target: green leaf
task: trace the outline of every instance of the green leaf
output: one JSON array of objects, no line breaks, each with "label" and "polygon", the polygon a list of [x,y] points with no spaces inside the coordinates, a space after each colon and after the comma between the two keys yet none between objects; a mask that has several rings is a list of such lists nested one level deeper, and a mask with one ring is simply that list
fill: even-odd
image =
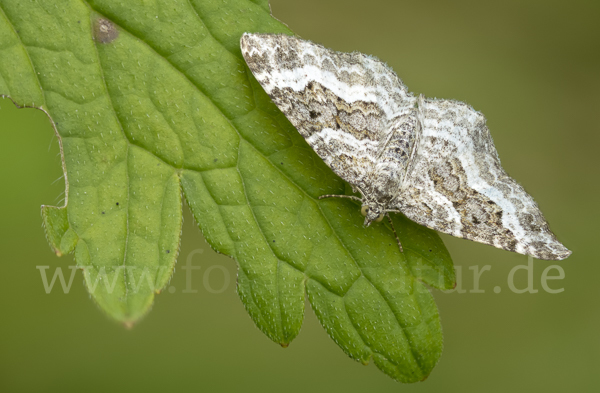
[{"label": "green leaf", "polygon": [[208,243],[219,252],[232,256],[239,263],[238,290],[243,303],[258,327],[274,341],[286,347],[298,334],[303,320],[305,295],[326,330],[348,355],[366,364],[372,357],[377,367],[404,383],[422,380],[429,374],[441,354],[442,338],[437,308],[423,283],[446,290],[455,284],[451,259],[437,234],[398,215],[393,219],[406,252],[400,253],[387,223],[364,228],[358,204],[342,199],[317,200],[321,194],[344,194],[348,188],[314,153],[251,76],[241,56],[238,39],[245,31],[292,34],[285,26],[270,16],[267,0],[165,0],[146,3],[101,0],[84,2],[70,0],[35,2],[0,0],[0,94],[10,96],[17,105],[42,109],[51,117],[61,146],[67,190],[65,208],[43,207],[43,219],[49,241],[58,256],[73,251],[93,299],[113,318],[131,326],[150,309],[154,296],[168,283],[178,254],[182,217],[182,191]]},{"label": "green leaf", "polygon": [[71,253],[76,247],[78,240],[77,234],[70,228],[67,213],[67,207],[62,207],[42,206],[42,216],[48,242],[58,256],[60,256]]}]

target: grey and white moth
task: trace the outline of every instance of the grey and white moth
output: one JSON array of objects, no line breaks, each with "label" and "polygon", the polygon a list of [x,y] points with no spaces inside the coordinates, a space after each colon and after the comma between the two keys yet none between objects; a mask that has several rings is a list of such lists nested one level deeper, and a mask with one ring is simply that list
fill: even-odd
[{"label": "grey and white moth", "polygon": [[562,260],[572,253],[555,238],[534,200],[502,167],[483,115],[468,105],[459,101],[415,97],[390,68],[376,58],[360,53],[336,52],[314,43],[291,36],[262,34],[244,34],[241,39],[242,54],[250,69],[262,87],[314,150],[334,172],[353,186],[362,196],[362,212],[367,226],[373,221],[380,221],[391,212],[400,212],[415,222],[444,233],[546,260]]}]

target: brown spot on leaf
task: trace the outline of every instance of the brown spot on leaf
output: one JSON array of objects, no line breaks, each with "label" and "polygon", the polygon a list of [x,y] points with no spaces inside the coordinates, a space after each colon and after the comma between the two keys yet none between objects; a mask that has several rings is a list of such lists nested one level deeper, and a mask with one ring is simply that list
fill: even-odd
[{"label": "brown spot on leaf", "polygon": [[93,31],[94,40],[100,43],[106,44],[111,42],[115,40],[119,36],[119,32],[115,24],[109,20],[104,18],[99,18],[94,22]]}]

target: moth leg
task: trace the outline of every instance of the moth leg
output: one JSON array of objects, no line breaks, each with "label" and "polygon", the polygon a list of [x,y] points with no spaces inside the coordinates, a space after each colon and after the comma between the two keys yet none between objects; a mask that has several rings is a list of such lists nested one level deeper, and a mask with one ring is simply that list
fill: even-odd
[{"label": "moth leg", "polygon": [[330,194],[326,195],[323,195],[318,197],[318,199],[331,198],[346,198],[356,200],[362,202],[362,199],[358,197],[350,195],[341,195]]},{"label": "moth leg", "polygon": [[391,218],[389,215],[389,214],[386,213],[386,215],[388,219],[392,229],[398,245],[400,252],[403,253],[403,248],[401,243],[397,234]]}]

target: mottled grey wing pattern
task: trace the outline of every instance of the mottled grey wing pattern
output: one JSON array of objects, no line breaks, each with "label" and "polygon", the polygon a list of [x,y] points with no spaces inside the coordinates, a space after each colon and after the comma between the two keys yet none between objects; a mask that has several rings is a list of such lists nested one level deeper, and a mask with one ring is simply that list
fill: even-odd
[{"label": "mottled grey wing pattern", "polygon": [[415,222],[445,233],[543,259],[563,259],[572,254],[555,237],[534,200],[524,189],[503,170],[483,115],[464,103],[449,100],[426,99],[421,96],[418,101],[419,115],[422,131],[397,201],[397,208]]},{"label": "mottled grey wing pattern", "polygon": [[380,213],[399,210],[415,222],[442,232],[543,259],[564,259],[572,253],[558,242],[531,196],[503,170],[483,115],[461,102],[445,100],[416,99],[390,68],[375,58],[359,53],[334,52],[319,45],[290,36],[261,34],[243,34],[241,41],[242,54],[255,77],[274,102],[304,137],[319,156],[341,177],[360,190],[364,205],[371,209],[364,223],[369,224]]},{"label": "mottled grey wing pattern", "polygon": [[[365,54],[336,52],[319,45],[290,36],[280,35],[243,34],[241,41],[242,53],[251,71],[272,100],[298,130],[316,152],[334,172],[364,193],[369,191],[376,183],[375,178],[383,175],[387,181],[395,181],[398,189],[403,171],[397,171],[398,165],[405,165],[411,150],[415,131],[410,127],[416,123],[415,97],[410,94],[394,72],[382,62]],[[399,160],[385,156],[382,150],[384,146],[397,149]],[[395,161],[390,169],[390,160]]]}]

